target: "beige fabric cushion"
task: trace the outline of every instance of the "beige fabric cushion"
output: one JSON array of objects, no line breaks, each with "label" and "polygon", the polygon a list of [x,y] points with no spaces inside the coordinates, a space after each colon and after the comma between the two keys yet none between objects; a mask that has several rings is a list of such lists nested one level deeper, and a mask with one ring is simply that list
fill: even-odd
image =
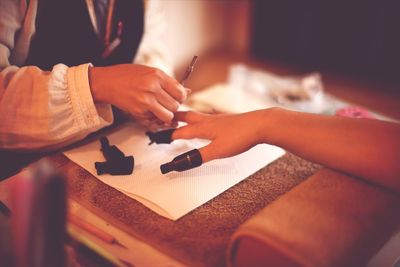
[{"label": "beige fabric cushion", "polygon": [[400,220],[400,196],[357,179],[327,169],[323,169],[269,205],[242,225],[236,232],[231,241],[228,253],[228,261],[231,266],[331,266],[364,266],[392,234],[399,230]]}]

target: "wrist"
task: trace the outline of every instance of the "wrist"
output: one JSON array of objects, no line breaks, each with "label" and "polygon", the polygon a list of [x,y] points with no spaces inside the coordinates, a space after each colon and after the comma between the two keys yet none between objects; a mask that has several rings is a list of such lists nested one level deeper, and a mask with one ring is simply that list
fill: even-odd
[{"label": "wrist", "polygon": [[97,102],[109,103],[109,101],[107,101],[107,97],[104,92],[108,91],[104,89],[105,87],[103,80],[102,68],[96,67],[89,67],[88,72],[89,80],[89,84],[92,96],[94,101]]},{"label": "wrist", "polygon": [[257,133],[260,143],[265,143],[273,145],[278,145],[279,141],[279,135],[278,137],[280,116],[282,112],[281,108],[274,107],[269,109],[260,110],[257,115],[258,116],[257,121],[259,122],[257,129],[258,129]]}]

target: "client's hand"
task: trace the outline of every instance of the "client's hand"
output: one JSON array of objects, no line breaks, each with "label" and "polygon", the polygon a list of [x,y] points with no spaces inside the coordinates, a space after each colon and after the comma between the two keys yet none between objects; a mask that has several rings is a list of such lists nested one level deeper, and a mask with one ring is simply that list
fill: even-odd
[{"label": "client's hand", "polygon": [[186,99],[187,93],[185,88],[177,81],[160,70],[142,65],[127,64],[104,67],[93,67],[89,69],[89,78],[92,95],[95,101],[112,104],[119,108],[128,112],[136,118],[140,120],[148,120],[156,118],[166,123],[170,123],[180,104]]},{"label": "client's hand", "polygon": [[175,120],[187,122],[187,125],[177,129],[173,134],[173,139],[186,139],[199,138],[211,140],[212,142],[206,146],[199,149],[204,163],[214,159],[230,157],[246,151],[259,143],[263,143],[263,131],[265,119],[263,119],[267,110],[258,111],[232,115],[209,115],[190,111],[188,112],[177,112],[175,115]]},{"label": "client's hand", "polygon": [[173,139],[179,139],[202,138],[211,140],[210,144],[200,149],[201,154],[204,162],[219,158],[228,157],[238,154],[247,150],[259,143],[266,143],[279,146],[290,152],[303,158],[342,172],[365,178],[373,183],[379,184],[400,193],[400,184],[399,180],[400,168],[400,123],[375,120],[338,117],[298,112],[277,108],[273,108],[233,115],[208,115],[191,112],[177,112],[176,120],[185,121],[189,124],[177,129],[173,134]]}]

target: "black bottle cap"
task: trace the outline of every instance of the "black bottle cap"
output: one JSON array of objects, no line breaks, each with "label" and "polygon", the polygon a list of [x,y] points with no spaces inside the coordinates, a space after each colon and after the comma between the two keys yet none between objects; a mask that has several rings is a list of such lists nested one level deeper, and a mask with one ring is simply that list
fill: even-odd
[{"label": "black bottle cap", "polygon": [[97,162],[95,163],[95,167],[97,171],[97,175],[107,174],[116,175],[127,175],[132,174],[134,167],[134,158],[133,156],[129,156],[127,157],[119,158],[115,160],[111,160],[103,162]]},{"label": "black bottle cap", "polygon": [[150,141],[149,145],[153,144],[151,143],[162,144],[170,144],[173,140],[172,141],[172,136],[173,132],[177,129],[171,128],[173,129],[169,129],[156,132],[147,131],[146,134],[149,137]]},{"label": "black bottle cap", "polygon": [[161,165],[160,168],[162,174],[165,174],[172,171],[177,171],[179,172],[191,169],[202,165],[202,158],[200,153],[198,149],[195,149],[177,156],[171,162],[167,163]]},{"label": "black bottle cap", "polygon": [[174,164],[173,166],[172,162],[168,163],[166,163],[161,165],[160,168],[162,174],[165,174],[170,172],[174,170]]},{"label": "black bottle cap", "polygon": [[101,150],[104,156],[107,161],[112,160],[116,160],[119,158],[124,158],[125,156],[122,151],[118,149],[115,145],[110,146],[109,141],[107,138],[108,137],[103,137],[100,139],[101,145]]}]

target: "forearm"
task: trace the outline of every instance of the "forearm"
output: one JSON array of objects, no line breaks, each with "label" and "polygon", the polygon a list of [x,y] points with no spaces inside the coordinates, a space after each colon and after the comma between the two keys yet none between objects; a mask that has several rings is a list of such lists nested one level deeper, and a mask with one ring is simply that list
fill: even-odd
[{"label": "forearm", "polygon": [[271,109],[262,111],[265,123],[262,132],[263,141],[283,148],[308,160],[354,175],[362,177],[391,188],[400,191],[400,124],[367,119],[356,119],[333,116],[326,116],[288,111],[281,109]]}]

